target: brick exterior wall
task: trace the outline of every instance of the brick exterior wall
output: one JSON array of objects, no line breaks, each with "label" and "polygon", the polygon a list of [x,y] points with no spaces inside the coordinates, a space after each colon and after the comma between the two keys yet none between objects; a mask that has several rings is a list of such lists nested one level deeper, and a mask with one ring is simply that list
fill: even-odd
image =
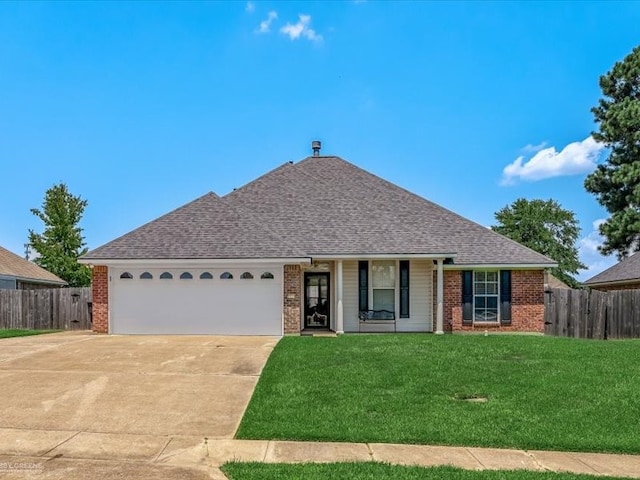
[{"label": "brick exterior wall", "polygon": [[[512,270],[511,279],[512,284],[511,311],[512,318],[511,325],[501,325],[497,323],[493,325],[484,324],[475,326],[462,324],[462,276],[460,271],[444,270],[444,331],[475,331],[491,330],[525,332],[544,332],[544,270]],[[436,293],[436,281],[434,272],[434,305]],[[434,306],[434,325],[436,311]]]},{"label": "brick exterior wall", "polygon": [[96,333],[108,333],[108,317],[109,313],[108,294],[108,267],[104,266],[94,266],[92,272],[92,289],[93,301],[92,308],[93,330]]},{"label": "brick exterior wall", "polygon": [[284,295],[283,302],[284,334],[300,334],[301,328],[301,270],[299,265],[284,265]]},{"label": "brick exterior wall", "polygon": [[612,291],[627,290],[640,289],[640,283],[627,283],[629,284],[606,285],[590,287],[594,290],[603,291]]}]

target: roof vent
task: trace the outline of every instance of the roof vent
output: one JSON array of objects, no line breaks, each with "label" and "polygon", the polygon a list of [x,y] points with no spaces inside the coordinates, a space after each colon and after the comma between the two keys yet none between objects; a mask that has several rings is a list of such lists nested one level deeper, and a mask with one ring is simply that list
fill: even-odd
[{"label": "roof vent", "polygon": [[316,157],[320,156],[321,144],[321,142],[317,140],[313,141],[312,140],[312,144],[313,156]]}]

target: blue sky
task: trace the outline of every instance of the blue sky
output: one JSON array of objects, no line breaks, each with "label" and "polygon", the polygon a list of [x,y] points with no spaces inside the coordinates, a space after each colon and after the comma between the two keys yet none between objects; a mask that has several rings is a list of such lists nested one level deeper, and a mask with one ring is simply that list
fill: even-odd
[{"label": "blue sky", "polygon": [[311,139],[323,140],[323,153],[337,155],[482,224],[494,224],[494,212],[518,198],[554,198],[577,215],[582,227],[581,256],[592,267],[579,278],[587,278],[615,261],[598,255],[594,223],[607,214],[583,188],[583,179],[603,157],[603,149],[588,138],[595,127],[590,109],[600,97],[598,78],[639,44],[640,2],[470,2],[256,2],[214,2],[0,3],[0,245],[22,255],[29,228],[43,229],[29,209],[41,205],[45,190],[61,180],[89,202],[82,225],[89,248],[94,248],[211,190],[222,195],[285,162],[309,156]]}]

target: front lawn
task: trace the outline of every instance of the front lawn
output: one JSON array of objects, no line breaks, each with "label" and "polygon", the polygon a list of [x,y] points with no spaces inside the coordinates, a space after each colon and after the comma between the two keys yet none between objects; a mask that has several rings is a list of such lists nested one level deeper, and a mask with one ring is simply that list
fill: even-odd
[{"label": "front lawn", "polygon": [[26,336],[37,335],[41,334],[54,333],[61,331],[59,330],[41,330],[19,329],[0,329],[0,338],[6,338]]},{"label": "front lawn", "polygon": [[335,338],[309,337],[285,337],[277,345],[267,363],[237,434],[237,438],[256,439],[406,443],[498,447],[529,449],[640,453],[640,341],[595,341],[548,337],[491,335],[487,336],[406,334],[402,335],[346,335]]},{"label": "front lawn", "polygon": [[345,463],[323,464],[312,463],[300,464],[231,463],[222,466],[222,470],[230,480],[253,480],[274,479],[285,480],[289,479],[324,480],[346,479],[355,480],[465,480],[589,480],[606,479],[615,480],[615,477],[604,477],[565,473],[539,472],[519,470],[513,471],[474,471],[445,466],[435,467],[400,466],[374,462],[361,463]]}]

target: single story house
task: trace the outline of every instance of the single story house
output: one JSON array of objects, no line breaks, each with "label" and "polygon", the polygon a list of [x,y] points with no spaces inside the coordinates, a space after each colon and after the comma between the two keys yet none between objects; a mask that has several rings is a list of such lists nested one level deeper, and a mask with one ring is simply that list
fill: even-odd
[{"label": "single story house", "polygon": [[595,289],[604,291],[615,290],[640,289],[640,255],[635,253],[607,269],[584,282],[584,285]]},{"label": "single story house", "polygon": [[0,246],[0,289],[28,289],[53,288],[64,286],[66,282],[57,276],[37,265]]},{"label": "single story house", "polygon": [[544,331],[544,269],[557,265],[551,259],[337,157],[320,155],[320,142],[315,141],[313,155],[297,163],[288,162],[222,197],[211,192],[86,254],[80,261],[93,267],[93,325],[96,332],[120,334],[177,334],[282,335],[314,330],[331,330],[338,333],[386,331],[442,333],[446,330],[493,329],[508,331]]}]

